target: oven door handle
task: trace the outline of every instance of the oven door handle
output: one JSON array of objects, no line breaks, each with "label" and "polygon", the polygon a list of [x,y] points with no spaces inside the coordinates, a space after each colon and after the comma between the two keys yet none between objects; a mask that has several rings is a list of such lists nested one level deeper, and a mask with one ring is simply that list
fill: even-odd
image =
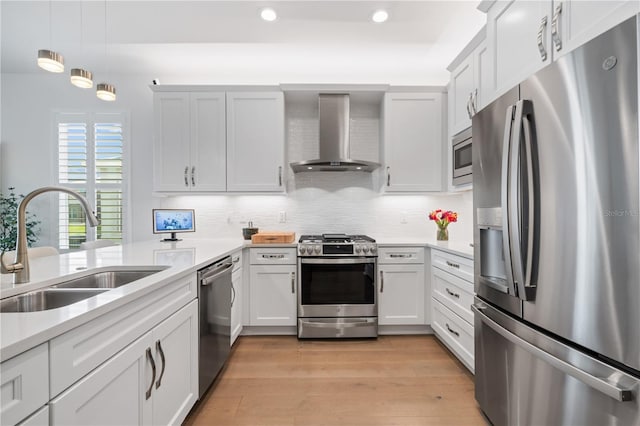
[{"label": "oven door handle", "polygon": [[375,257],[363,258],[365,257],[357,257],[353,258],[349,257],[343,258],[299,258],[300,263],[305,264],[365,264],[376,263],[377,258]]},{"label": "oven door handle", "polygon": [[316,322],[299,319],[300,323],[306,326],[314,327],[319,328],[330,328],[335,329],[337,325],[342,328],[370,327],[372,324],[372,322],[363,321],[359,322],[350,322],[346,323],[340,322],[341,323],[327,322]]}]

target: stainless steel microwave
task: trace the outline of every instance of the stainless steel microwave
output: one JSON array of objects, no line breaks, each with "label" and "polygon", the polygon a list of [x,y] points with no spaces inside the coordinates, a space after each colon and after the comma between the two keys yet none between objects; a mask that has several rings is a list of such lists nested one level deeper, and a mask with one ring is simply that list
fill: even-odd
[{"label": "stainless steel microwave", "polygon": [[453,177],[452,182],[454,186],[457,185],[472,183],[472,130],[471,127],[459,133],[452,138],[452,163]]}]

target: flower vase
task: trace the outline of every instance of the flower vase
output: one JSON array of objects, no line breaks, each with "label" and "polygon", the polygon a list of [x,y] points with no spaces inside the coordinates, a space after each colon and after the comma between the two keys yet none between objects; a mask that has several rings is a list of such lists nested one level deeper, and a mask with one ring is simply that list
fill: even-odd
[{"label": "flower vase", "polygon": [[437,241],[448,241],[449,237],[448,234],[448,230],[446,227],[442,228],[439,227],[437,231]]}]

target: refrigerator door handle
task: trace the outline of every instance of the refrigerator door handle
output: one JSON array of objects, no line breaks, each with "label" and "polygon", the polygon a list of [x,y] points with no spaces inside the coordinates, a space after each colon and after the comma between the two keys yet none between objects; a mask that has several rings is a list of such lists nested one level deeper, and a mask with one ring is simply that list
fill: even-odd
[{"label": "refrigerator door handle", "polygon": [[596,377],[581,369],[561,359],[554,356],[521,338],[502,327],[482,312],[484,310],[482,306],[478,306],[474,304],[471,308],[481,321],[503,337],[524,350],[528,352],[533,356],[542,360],[566,374],[571,376],[588,386],[620,402],[633,401],[633,392],[631,389],[621,388],[613,384],[602,378]]},{"label": "refrigerator door handle", "polygon": [[[532,106],[531,101],[521,100],[516,103],[515,109],[514,128],[511,135],[511,148],[509,164],[510,165],[508,214],[509,222],[509,236],[512,254],[511,259],[511,266],[513,271],[514,283],[518,291],[518,297],[523,300],[533,300],[536,287],[531,285],[532,260],[533,258],[534,206],[533,159],[531,151],[531,130],[528,117],[532,114]],[[525,156],[527,163],[527,183],[525,195],[527,202],[527,242],[526,253],[523,254],[522,239],[522,213],[520,209],[524,189],[520,179],[521,173],[521,151],[523,135],[526,144],[525,151]]]},{"label": "refrigerator door handle", "polygon": [[507,108],[506,115],[503,143],[502,158],[501,195],[501,204],[505,212],[502,216],[502,231],[503,253],[505,266],[506,280],[508,284],[508,293],[515,296],[516,295],[512,267],[510,233],[509,228],[510,224],[509,219],[510,213],[510,207],[509,202],[511,166],[510,162],[511,144],[511,133],[513,125],[514,110],[516,106],[512,105]]}]

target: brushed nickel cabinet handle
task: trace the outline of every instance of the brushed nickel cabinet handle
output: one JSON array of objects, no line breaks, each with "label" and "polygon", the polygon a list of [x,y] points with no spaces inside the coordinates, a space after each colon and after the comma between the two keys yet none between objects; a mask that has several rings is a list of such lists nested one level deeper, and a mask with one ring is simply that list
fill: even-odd
[{"label": "brushed nickel cabinet handle", "polygon": [[151,396],[151,393],[153,388],[156,376],[156,366],[154,360],[152,356],[151,349],[147,347],[146,352],[146,356],[151,365],[152,369],[152,380],[150,385],[146,392],[145,396],[147,401]]},{"label": "brushed nickel cabinet handle", "polygon": [[543,62],[547,60],[547,53],[546,48],[544,45],[544,32],[546,28],[547,24],[547,16],[544,16],[541,21],[541,24],[539,28],[537,39],[537,43],[539,50],[541,58]]},{"label": "brushed nickel cabinet handle", "polygon": [[261,256],[265,259],[284,259],[286,255],[282,254],[264,254]]},{"label": "brushed nickel cabinet handle", "polygon": [[282,186],[283,184],[282,170],[282,166],[279,166],[278,169],[278,178],[279,186]]},{"label": "brushed nickel cabinet handle", "polygon": [[560,51],[562,48],[562,41],[560,37],[558,27],[559,29],[559,18],[562,11],[562,3],[560,3],[556,6],[552,20],[552,30],[551,32],[554,45],[556,51]]},{"label": "brushed nickel cabinet handle", "polygon": [[233,282],[231,285],[232,294],[231,307],[233,307],[235,301],[236,295],[235,287],[233,286]]},{"label": "brushed nickel cabinet handle", "polygon": [[467,104],[466,106],[467,112],[469,119],[472,119],[472,113],[471,109],[472,95],[470,92],[467,100]]},{"label": "brushed nickel cabinet handle", "polygon": [[472,93],[471,106],[473,116],[474,115],[476,115],[478,111],[477,110],[477,96],[478,90],[476,87]]},{"label": "brushed nickel cabinet handle", "polygon": [[456,330],[451,329],[448,323],[445,324],[448,331],[453,334],[457,337],[461,337],[460,336],[459,332],[455,331]]},{"label": "brushed nickel cabinet handle", "polygon": [[387,186],[390,186],[391,179],[390,172],[390,167],[388,166],[386,167],[387,177]]},{"label": "brushed nickel cabinet handle", "polygon": [[166,365],[164,352],[161,345],[161,341],[157,339],[156,344],[156,348],[157,352],[159,352],[162,363],[161,371],[157,381],[156,382],[156,389],[160,387],[161,385],[161,381],[165,371],[165,367]]},{"label": "brushed nickel cabinet handle", "polygon": [[455,297],[456,298],[460,298],[460,295],[457,293],[453,292],[448,288],[446,288],[446,292],[451,296]]},{"label": "brushed nickel cabinet handle", "polygon": [[295,272],[292,272],[291,275],[291,291],[294,295],[295,293]]},{"label": "brushed nickel cabinet handle", "polygon": [[189,186],[188,175],[189,168],[190,167],[186,166],[184,172],[184,182],[186,187],[188,187]]},{"label": "brushed nickel cabinet handle", "polygon": [[192,186],[194,186],[196,185],[195,180],[195,166],[193,166],[191,172],[191,178]]},{"label": "brushed nickel cabinet handle", "polygon": [[446,260],[446,264],[451,267],[459,269],[460,267],[460,265],[458,264],[447,261]]},{"label": "brushed nickel cabinet handle", "polygon": [[380,278],[381,284],[380,289],[380,293],[383,293],[384,291],[384,278],[383,271],[380,271]]}]

